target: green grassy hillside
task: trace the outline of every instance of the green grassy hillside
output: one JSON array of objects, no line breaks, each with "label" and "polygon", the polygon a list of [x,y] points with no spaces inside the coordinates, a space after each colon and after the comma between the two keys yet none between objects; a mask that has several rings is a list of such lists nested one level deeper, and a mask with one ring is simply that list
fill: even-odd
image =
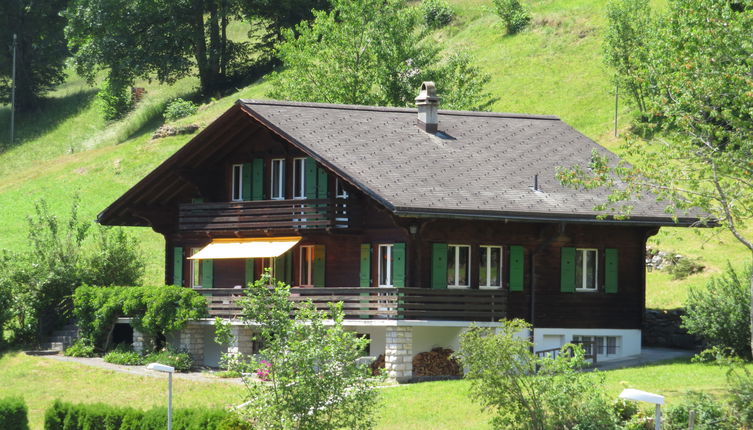
[{"label": "green grassy hillside", "polygon": [[[99,113],[94,90],[71,72],[66,83],[54,92],[41,112],[19,116],[19,144],[0,155],[0,248],[18,249],[24,246],[27,214],[31,213],[35,199],[45,198],[57,213],[65,214],[75,193],[81,197],[83,216],[90,219],[191,138],[182,136],[151,140],[151,134],[162,122],[160,114],[165,103],[173,97],[190,94],[197,85],[195,79],[185,79],[172,86],[160,86],[155,83],[138,83],[147,89],[146,97],[132,114],[119,122],[105,123]],[[491,0],[453,0],[457,16],[454,23],[431,36],[447,45],[449,50],[460,50],[472,53],[482,68],[492,76],[488,89],[499,99],[493,107],[494,111],[557,114],[574,127],[608,148],[619,152],[619,140],[613,137],[614,95],[609,73],[601,59],[601,32],[605,24],[604,2],[597,0],[529,0],[534,17],[531,27],[513,37],[504,37],[498,19],[491,10]],[[668,228],[656,237],[658,247],[702,258],[709,270],[684,281],[672,281],[663,273],[649,273],[648,306],[672,307],[681,305],[688,285],[701,284],[712,274],[721,271],[728,259],[739,265],[746,257],[745,251],[727,234],[706,230],[696,233],[686,229]],[[205,126],[239,98],[263,98],[267,91],[266,83],[260,82],[202,106],[196,115],[179,121]],[[162,282],[163,244],[161,236],[145,228],[133,228],[133,232],[142,242],[149,261],[147,282]],[[623,104],[620,110],[620,126],[626,125],[630,111]],[[8,124],[9,108],[0,106],[0,124]],[[0,144],[8,141],[7,133],[1,133]]]}]

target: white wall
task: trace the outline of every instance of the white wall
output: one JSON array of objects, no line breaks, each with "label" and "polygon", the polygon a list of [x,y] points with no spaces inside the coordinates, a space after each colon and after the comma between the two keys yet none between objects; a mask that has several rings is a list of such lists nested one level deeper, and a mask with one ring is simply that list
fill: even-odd
[{"label": "white wall", "polygon": [[615,360],[637,355],[641,353],[641,330],[615,329],[583,329],[561,328],[535,328],[534,333],[535,350],[542,350],[556,348],[572,341],[574,335],[589,336],[614,336],[618,337],[617,354],[607,357],[598,357],[598,361],[608,361]]}]

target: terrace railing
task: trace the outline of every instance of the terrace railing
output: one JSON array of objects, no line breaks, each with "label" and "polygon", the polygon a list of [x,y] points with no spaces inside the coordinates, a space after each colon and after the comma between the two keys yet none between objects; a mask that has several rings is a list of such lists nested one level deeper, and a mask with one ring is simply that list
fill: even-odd
[{"label": "terrace railing", "polygon": [[[318,309],[327,309],[330,302],[341,302],[347,319],[399,319],[424,320],[496,321],[505,317],[507,293],[502,290],[469,290],[406,288],[306,288],[291,288],[290,300],[298,302],[311,300]],[[208,301],[210,316],[214,317],[233,318],[239,316],[241,309],[236,300],[245,295],[244,289],[234,288],[196,288],[195,290],[204,295]]]}]

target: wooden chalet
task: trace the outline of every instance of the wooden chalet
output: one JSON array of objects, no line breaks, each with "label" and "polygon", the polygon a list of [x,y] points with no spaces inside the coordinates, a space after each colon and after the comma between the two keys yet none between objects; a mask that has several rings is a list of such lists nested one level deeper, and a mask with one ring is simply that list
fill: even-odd
[{"label": "wooden chalet", "polygon": [[[411,378],[410,356],[437,346],[456,348],[459,333],[473,322],[492,325],[501,318],[522,318],[533,324],[537,350],[554,348],[571,341],[593,342],[594,353],[602,360],[616,359],[640,353],[645,290],[645,240],[666,225],[691,225],[696,218],[672,219],[655,200],[634,201],[630,219],[601,218],[592,208],[605,201],[605,192],[578,190],[561,186],[554,175],[559,166],[587,165],[594,150],[616,162],[618,158],[557,118],[546,116],[437,110],[439,102],[431,83],[425,83],[415,109],[246,100],[237,103],[100,214],[98,220],[105,225],[148,226],[166,237],[165,282],[199,290],[209,301],[212,316],[232,318],[239,310],[234,301],[244,286],[270,267],[276,278],[292,284],[292,301],[307,297],[322,305],[331,300],[343,301],[352,329],[371,336],[371,355],[385,354],[389,374],[398,379]],[[221,346],[211,345],[210,325],[178,336],[178,341],[212,365]],[[253,344],[230,346],[249,351]]]}]

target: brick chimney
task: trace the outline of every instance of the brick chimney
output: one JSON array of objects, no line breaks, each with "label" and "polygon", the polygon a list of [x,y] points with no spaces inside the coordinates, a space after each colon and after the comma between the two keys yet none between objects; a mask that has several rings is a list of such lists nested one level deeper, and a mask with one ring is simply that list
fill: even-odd
[{"label": "brick chimney", "polygon": [[434,82],[428,81],[422,83],[421,89],[419,95],[415,99],[416,104],[418,111],[417,126],[428,133],[436,133],[438,129],[438,108],[441,99],[436,94],[436,90]]}]

